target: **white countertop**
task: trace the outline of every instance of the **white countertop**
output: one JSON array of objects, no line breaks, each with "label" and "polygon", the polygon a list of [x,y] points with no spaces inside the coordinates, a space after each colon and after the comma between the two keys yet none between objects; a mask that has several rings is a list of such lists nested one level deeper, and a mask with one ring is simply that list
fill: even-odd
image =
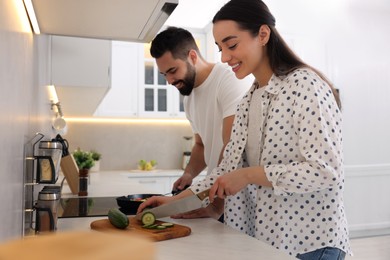
[{"label": "white countertop", "polygon": [[[157,242],[156,243],[157,250],[156,259],[161,260],[176,260],[185,258],[186,260],[213,259],[272,259],[278,260],[287,259],[295,259],[288,255],[260,241],[231,228],[213,219],[209,218],[182,220],[177,220],[166,217],[165,221],[173,222],[190,227],[192,231],[190,235],[186,237]],[[134,193],[155,193],[152,188],[147,188],[143,185],[137,185],[128,181],[130,176],[145,177],[145,175],[153,177],[166,175],[173,176],[181,176],[182,170],[166,170],[164,171],[141,172],[123,171],[110,171],[91,173],[90,175],[91,179],[88,187],[89,197],[118,196],[128,195],[130,190]],[[86,217],[82,218],[62,218],[58,219],[57,232],[66,231],[84,231],[97,232],[90,229],[90,224],[92,221],[105,218],[106,217]],[[70,193],[69,187],[65,184],[63,188],[62,197],[78,197]]]},{"label": "white countertop", "polygon": [[[175,220],[170,218],[166,218],[162,220],[176,223],[190,227],[192,231],[189,236],[170,240],[156,242],[156,260],[178,260],[184,259],[188,260],[211,259],[237,260],[248,259],[286,260],[294,258],[268,245],[242,233],[224,225],[216,220],[208,218],[184,220]],[[95,220],[103,219],[105,217],[95,217],[91,218],[63,218],[58,220],[58,231],[80,231],[90,230],[90,223]],[[90,232],[99,232],[92,230]]]}]

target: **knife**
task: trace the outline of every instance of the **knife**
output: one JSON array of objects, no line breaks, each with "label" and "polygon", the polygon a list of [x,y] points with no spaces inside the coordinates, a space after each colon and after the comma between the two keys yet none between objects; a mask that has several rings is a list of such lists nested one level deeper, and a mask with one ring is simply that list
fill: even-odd
[{"label": "knife", "polygon": [[201,192],[178,200],[149,209],[146,209],[140,213],[136,214],[136,219],[140,220],[142,216],[145,212],[150,212],[155,215],[156,219],[170,216],[202,208],[202,201],[208,197],[210,189],[208,189]]}]

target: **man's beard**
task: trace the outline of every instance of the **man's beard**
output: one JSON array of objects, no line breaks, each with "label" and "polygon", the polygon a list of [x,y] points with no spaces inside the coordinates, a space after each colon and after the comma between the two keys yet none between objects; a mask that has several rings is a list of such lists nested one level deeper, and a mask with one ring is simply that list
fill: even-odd
[{"label": "man's beard", "polygon": [[179,80],[173,83],[173,85],[175,85],[179,83],[182,83],[182,87],[179,89],[178,89],[181,94],[185,96],[189,96],[193,90],[195,81],[196,73],[195,69],[187,62],[187,72],[184,79],[183,80]]}]

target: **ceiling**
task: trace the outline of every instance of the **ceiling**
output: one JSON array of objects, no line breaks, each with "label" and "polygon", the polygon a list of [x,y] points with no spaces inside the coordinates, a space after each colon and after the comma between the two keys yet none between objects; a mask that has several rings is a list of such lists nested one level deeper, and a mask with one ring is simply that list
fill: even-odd
[{"label": "ceiling", "polygon": [[[310,18],[322,19],[324,14],[320,14],[323,12],[327,15],[333,16],[333,12],[340,12],[346,9],[360,9],[368,11],[390,11],[390,5],[388,0],[373,0],[369,1],[361,0],[264,0],[277,19],[279,26],[289,25],[291,21],[303,19],[299,16],[309,16],[312,12],[316,13]],[[179,0],[179,4],[164,25],[189,28],[202,29],[210,23],[215,14],[228,0]],[[295,13],[299,12],[298,17]],[[293,8],[295,12],[291,12]]]}]

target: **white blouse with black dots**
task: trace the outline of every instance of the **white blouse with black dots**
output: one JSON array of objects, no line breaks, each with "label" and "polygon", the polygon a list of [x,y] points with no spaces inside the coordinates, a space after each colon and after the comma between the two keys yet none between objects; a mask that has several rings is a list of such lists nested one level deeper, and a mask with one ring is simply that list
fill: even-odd
[{"label": "white blouse with black dots", "polygon": [[218,176],[235,169],[249,166],[247,160],[248,119],[255,120],[249,116],[259,114],[260,124],[256,124],[260,133],[259,147],[259,164],[264,166],[267,179],[274,184],[272,188],[251,184],[233,196],[229,196],[225,201],[225,223],[230,226],[286,252],[292,255],[308,252],[325,247],[336,247],[351,255],[348,233],[348,228],[343,201],[344,180],[342,140],[342,116],[330,88],[316,73],[309,69],[298,69],[283,78],[273,75],[261,96],[256,105],[261,109],[260,113],[249,113],[253,93],[259,86],[255,82],[238,106],[230,141],[225,149],[223,162],[204,180],[193,184],[190,189],[196,193],[210,187]]}]

